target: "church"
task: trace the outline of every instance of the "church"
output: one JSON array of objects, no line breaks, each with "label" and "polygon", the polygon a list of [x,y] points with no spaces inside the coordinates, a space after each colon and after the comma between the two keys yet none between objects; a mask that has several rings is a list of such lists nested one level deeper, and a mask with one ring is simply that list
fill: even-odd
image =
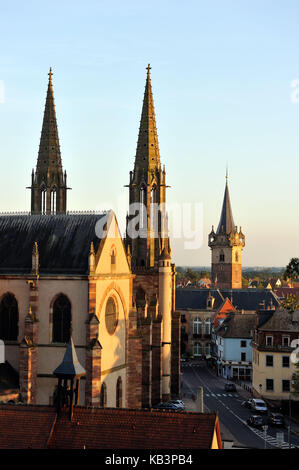
[{"label": "church", "polygon": [[[67,210],[67,197],[68,189],[67,174],[62,165],[54,100],[52,70],[50,72],[37,164],[31,175],[31,208],[29,213],[0,214],[0,337],[5,343],[5,362],[1,370],[14,371],[18,377],[18,401],[29,404],[53,404],[57,380],[52,373],[61,362],[68,342],[72,338],[79,361],[87,372],[81,382],[79,404],[90,406],[128,408],[145,408],[180,395],[180,314],[175,311],[175,267],[171,260],[171,251],[164,209],[159,209],[157,215],[157,230],[152,230],[154,204],[164,208],[166,201],[166,172],[160,161],[150,70],[148,66],[137,148],[134,168],[129,177],[129,207],[126,236],[121,238],[116,217],[112,210],[103,213],[83,212],[72,213]],[[132,236],[131,226],[135,214],[133,208],[137,205],[142,213],[138,226],[139,236]]]}]

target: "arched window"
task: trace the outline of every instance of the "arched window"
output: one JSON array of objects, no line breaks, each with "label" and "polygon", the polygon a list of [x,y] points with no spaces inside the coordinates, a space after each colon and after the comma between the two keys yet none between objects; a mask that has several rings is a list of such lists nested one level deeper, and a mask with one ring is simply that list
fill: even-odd
[{"label": "arched window", "polygon": [[156,233],[158,229],[157,224],[158,220],[156,220],[156,212],[157,212],[155,207],[156,199],[156,186],[154,185],[151,189],[150,209],[151,228],[151,229],[156,231]]},{"label": "arched window", "polygon": [[113,248],[111,254],[111,272],[114,272],[116,267],[116,255],[115,248]]},{"label": "arched window", "polygon": [[235,254],[235,262],[238,262],[239,260],[239,256],[237,251]]},{"label": "arched window", "polygon": [[145,187],[142,187],[140,190],[140,213],[139,211],[140,218],[140,222],[139,227],[145,229],[146,229],[147,220],[146,201],[146,191]]},{"label": "arched window", "polygon": [[70,340],[71,322],[71,305],[68,299],[65,295],[61,294],[57,298],[54,303],[53,308],[53,332],[52,341],[59,343],[66,343]]},{"label": "arched window", "polygon": [[50,210],[52,214],[56,214],[56,204],[57,198],[56,187],[53,187],[51,191],[51,203]]},{"label": "arched window", "polygon": [[225,260],[225,256],[223,251],[221,251],[219,259],[220,262],[224,262]]},{"label": "arched window", "polygon": [[116,408],[121,408],[122,406],[122,381],[121,377],[118,377],[116,387]]},{"label": "arched window", "polygon": [[105,408],[107,405],[107,391],[106,384],[104,383],[102,383],[100,395],[100,407]]},{"label": "arched window", "polygon": [[46,214],[47,208],[47,195],[46,188],[44,185],[41,189],[41,212],[42,214]]},{"label": "arched window", "polygon": [[105,318],[105,322],[108,333],[111,335],[114,333],[118,322],[118,310],[116,302],[114,298],[115,297],[109,297],[106,304]]},{"label": "arched window", "polygon": [[199,317],[195,317],[193,321],[193,334],[196,334],[201,335],[202,333],[202,321]]},{"label": "arched window", "polygon": [[10,341],[16,341],[18,337],[18,316],[19,318],[18,309],[18,305],[16,299],[13,294],[7,293],[2,299],[0,305],[0,339]]}]

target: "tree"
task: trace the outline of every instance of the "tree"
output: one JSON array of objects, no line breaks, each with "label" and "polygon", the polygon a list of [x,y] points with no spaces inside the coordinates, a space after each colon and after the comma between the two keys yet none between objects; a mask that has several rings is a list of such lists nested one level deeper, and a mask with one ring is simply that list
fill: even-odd
[{"label": "tree", "polygon": [[282,306],[286,309],[291,313],[292,313],[299,309],[299,296],[294,295],[290,294],[282,303]]},{"label": "tree", "polygon": [[299,277],[299,258],[292,258],[289,263],[286,267],[285,271],[283,276],[285,280],[291,279],[291,280],[295,279]]}]

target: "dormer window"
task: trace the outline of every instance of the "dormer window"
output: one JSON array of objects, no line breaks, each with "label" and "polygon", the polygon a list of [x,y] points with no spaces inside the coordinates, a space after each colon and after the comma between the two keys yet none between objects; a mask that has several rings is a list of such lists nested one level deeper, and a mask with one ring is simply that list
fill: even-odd
[{"label": "dormer window", "polygon": [[266,336],[266,346],[270,346],[269,347],[273,346],[273,336]]}]

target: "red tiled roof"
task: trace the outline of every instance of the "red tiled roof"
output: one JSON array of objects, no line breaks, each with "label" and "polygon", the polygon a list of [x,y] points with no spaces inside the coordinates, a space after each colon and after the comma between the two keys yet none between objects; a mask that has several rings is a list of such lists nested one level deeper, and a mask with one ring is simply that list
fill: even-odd
[{"label": "red tiled roof", "polygon": [[56,414],[54,409],[46,406],[3,405],[0,405],[0,449],[29,449],[27,448],[37,449],[46,448],[49,436],[56,419]]},{"label": "red tiled roof", "polygon": [[57,423],[49,443],[49,448],[86,448],[115,449],[182,449],[187,448],[210,449],[212,442],[216,420],[216,414],[185,413],[142,410],[109,409],[89,408],[74,408],[73,422],[69,421],[66,415],[62,416]]},{"label": "red tiled roof", "polygon": [[56,416],[54,408],[49,406],[0,405],[0,449],[8,448],[13,449],[31,448],[86,449],[96,448],[103,449],[210,449],[215,429],[221,448],[221,442],[217,415],[213,413],[208,414],[181,412],[171,412],[146,410],[106,409],[80,407],[74,408],[73,420],[69,421],[65,412],[55,422]]}]

